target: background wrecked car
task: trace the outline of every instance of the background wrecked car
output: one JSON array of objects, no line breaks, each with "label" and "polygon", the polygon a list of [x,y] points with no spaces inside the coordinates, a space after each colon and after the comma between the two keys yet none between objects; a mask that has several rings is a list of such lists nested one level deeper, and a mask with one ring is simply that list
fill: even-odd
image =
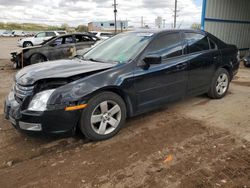
[{"label": "background wrecked car", "polygon": [[64,59],[65,58],[73,57],[76,55],[76,51],[79,50],[91,47],[93,45],[98,41],[100,40],[99,38],[89,34],[85,33],[76,33],[74,34],[69,34],[51,38],[51,39],[46,41],[41,45],[40,46],[24,48],[16,52],[12,52],[11,55],[12,56],[11,60],[13,63],[13,67],[16,68],[21,68],[25,66],[41,62],[52,60]]}]

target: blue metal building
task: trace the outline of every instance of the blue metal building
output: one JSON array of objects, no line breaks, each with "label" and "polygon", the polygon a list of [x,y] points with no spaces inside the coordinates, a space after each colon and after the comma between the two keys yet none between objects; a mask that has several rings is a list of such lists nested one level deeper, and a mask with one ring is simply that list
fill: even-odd
[{"label": "blue metal building", "polygon": [[213,34],[227,43],[236,44],[239,49],[243,53],[250,48],[250,0],[203,0],[202,12],[201,27],[204,30],[209,32]]}]

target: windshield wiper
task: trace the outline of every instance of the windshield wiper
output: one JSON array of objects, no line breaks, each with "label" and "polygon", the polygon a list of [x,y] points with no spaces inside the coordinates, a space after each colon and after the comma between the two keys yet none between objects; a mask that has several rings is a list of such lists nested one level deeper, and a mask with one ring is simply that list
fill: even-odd
[{"label": "windshield wiper", "polygon": [[95,59],[91,58],[89,59],[85,59],[87,60],[95,62],[101,62]]},{"label": "windshield wiper", "polygon": [[95,62],[106,63],[119,63],[116,61],[106,61],[98,59],[91,58],[87,59],[88,58],[83,58],[83,60]]}]

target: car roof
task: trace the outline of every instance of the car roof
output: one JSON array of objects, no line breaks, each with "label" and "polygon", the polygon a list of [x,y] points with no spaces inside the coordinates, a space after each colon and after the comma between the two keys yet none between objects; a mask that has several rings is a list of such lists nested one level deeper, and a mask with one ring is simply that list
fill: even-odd
[{"label": "car roof", "polygon": [[74,32],[76,33],[67,34],[63,34],[55,37],[62,37],[69,36],[78,35],[82,35],[93,36],[93,35],[86,32]]},{"label": "car roof", "polygon": [[157,34],[165,33],[180,32],[190,32],[197,33],[206,34],[206,32],[201,30],[187,29],[139,29],[141,30],[128,31],[131,33],[152,33],[156,35]]}]

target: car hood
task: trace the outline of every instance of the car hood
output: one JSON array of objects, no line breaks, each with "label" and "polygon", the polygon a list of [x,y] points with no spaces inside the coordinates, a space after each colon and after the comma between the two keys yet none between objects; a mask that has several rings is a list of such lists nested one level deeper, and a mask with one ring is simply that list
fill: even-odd
[{"label": "car hood", "polygon": [[39,46],[33,46],[22,48],[17,49],[14,51],[10,53],[12,54],[17,54],[17,55],[27,51],[27,50],[34,49],[42,47],[42,45],[37,45]]},{"label": "car hood", "polygon": [[65,78],[91,72],[103,70],[116,66],[116,64],[114,63],[103,63],[99,62],[87,61],[76,58],[73,59],[61,60],[45,62],[36,64],[29,66],[26,67],[22,69],[16,74],[15,79],[16,82],[21,85],[33,85],[36,81],[49,78]]}]

